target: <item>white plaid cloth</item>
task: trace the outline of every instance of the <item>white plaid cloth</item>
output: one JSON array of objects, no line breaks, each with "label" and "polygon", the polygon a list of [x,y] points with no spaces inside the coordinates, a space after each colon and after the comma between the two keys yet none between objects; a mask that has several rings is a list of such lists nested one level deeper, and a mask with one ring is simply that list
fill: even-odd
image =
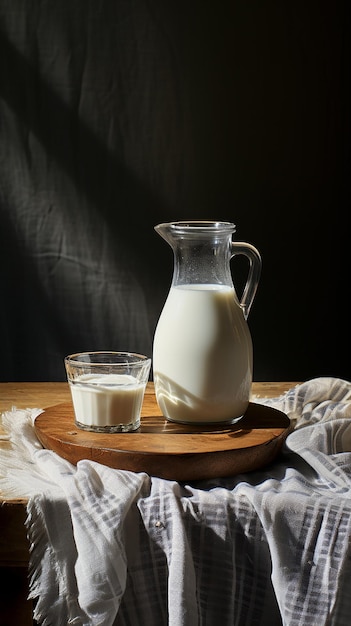
[{"label": "white plaid cloth", "polygon": [[179,483],[136,473],[114,470],[90,461],[82,461],[75,467],[52,452],[41,448],[33,433],[30,412],[16,411],[3,415],[3,422],[10,434],[14,449],[22,454],[22,468],[11,470],[8,456],[0,453],[0,487],[18,489],[25,495],[26,479],[29,497],[27,528],[32,543],[31,596],[37,599],[35,618],[44,625],[163,626],[256,626],[350,626],[351,617],[351,383],[334,378],[318,378],[299,385],[277,399],[253,399],[284,411],[295,422],[295,429],[289,436],[280,456],[264,470],[230,478],[192,483]]}]

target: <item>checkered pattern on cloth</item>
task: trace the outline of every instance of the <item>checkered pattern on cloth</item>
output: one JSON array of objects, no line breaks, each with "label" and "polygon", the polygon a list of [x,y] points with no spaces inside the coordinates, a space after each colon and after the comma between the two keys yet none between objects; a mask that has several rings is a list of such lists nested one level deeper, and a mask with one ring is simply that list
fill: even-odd
[{"label": "checkered pattern on cloth", "polygon": [[295,429],[289,436],[280,457],[264,470],[229,478],[186,484],[108,468],[91,461],[80,461],[76,468],[52,452],[27,443],[28,465],[35,471],[37,495],[30,494],[27,525],[32,544],[32,567],[31,596],[37,598],[35,618],[46,625],[163,626],[211,626],[219,623],[223,626],[350,626],[351,594],[348,587],[351,573],[351,383],[337,379],[320,378],[303,383],[276,399],[254,399],[286,412],[295,423]]}]

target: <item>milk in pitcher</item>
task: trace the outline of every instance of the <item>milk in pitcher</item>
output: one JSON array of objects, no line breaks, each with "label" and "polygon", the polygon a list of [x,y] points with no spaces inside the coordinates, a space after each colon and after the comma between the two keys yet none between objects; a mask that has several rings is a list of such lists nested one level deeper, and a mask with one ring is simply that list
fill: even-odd
[{"label": "milk in pitcher", "polygon": [[240,305],[233,287],[216,284],[185,284],[171,287],[157,326],[154,337],[153,366],[155,386],[158,403],[165,417],[172,421],[188,423],[211,423],[224,422],[233,423],[242,417],[248,407],[252,378],[252,345],[251,336]]}]

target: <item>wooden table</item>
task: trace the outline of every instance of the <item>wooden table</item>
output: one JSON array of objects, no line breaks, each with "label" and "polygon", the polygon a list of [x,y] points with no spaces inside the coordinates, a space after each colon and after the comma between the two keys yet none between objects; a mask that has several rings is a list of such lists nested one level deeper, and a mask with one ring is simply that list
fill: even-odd
[{"label": "wooden table", "polygon": [[[32,625],[32,603],[27,600],[28,589],[27,574],[29,558],[29,546],[25,526],[27,499],[11,499],[0,493],[0,574],[2,574],[2,582],[0,594],[0,626],[16,624],[23,626]],[[70,392],[67,383],[0,383],[0,414],[4,411],[11,410],[12,405],[18,408],[48,408],[71,400]],[[254,396],[265,397],[277,397],[298,383],[294,382],[261,382],[252,384],[252,392]],[[153,383],[149,383],[145,394],[153,394]]]}]

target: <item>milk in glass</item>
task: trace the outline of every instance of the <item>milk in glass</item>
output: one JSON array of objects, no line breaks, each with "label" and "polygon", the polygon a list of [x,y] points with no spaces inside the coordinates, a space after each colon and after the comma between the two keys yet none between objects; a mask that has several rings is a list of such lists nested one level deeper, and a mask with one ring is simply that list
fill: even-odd
[{"label": "milk in glass", "polygon": [[95,431],[113,430],[120,431],[131,429],[126,427],[133,423],[133,430],[138,428],[140,424],[140,415],[146,384],[139,382],[133,375],[103,374],[85,374],[74,379],[74,383],[70,382],[70,386],[76,421],[79,426],[86,429],[94,427]]}]

